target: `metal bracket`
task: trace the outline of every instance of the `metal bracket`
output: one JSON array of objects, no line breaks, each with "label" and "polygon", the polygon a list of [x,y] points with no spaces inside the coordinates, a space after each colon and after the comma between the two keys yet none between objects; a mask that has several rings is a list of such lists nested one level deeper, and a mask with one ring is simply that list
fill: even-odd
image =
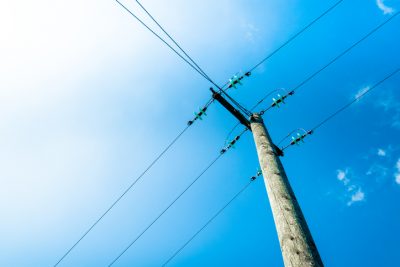
[{"label": "metal bracket", "polygon": [[284,155],[283,149],[282,151],[278,146],[277,147],[274,143],[273,145],[273,149],[275,150],[274,152],[276,156],[283,157]]},{"label": "metal bracket", "polygon": [[229,103],[226,99],[222,97],[220,93],[216,92],[213,88],[210,88],[210,89],[213,94],[213,98],[216,100],[224,107],[235,117],[239,120],[239,122],[245,126],[245,127],[251,131],[250,122],[244,117],[240,111],[239,111]]}]

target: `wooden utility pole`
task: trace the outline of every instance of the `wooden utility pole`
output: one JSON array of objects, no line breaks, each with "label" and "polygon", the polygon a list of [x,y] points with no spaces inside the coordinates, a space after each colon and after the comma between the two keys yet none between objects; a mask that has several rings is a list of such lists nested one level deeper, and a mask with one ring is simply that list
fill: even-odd
[{"label": "wooden utility pole", "polygon": [[304,217],[287,177],[279,157],[284,155],[279,148],[274,145],[264,124],[262,117],[258,114],[253,114],[249,122],[241,112],[230,104],[226,99],[222,97],[221,92],[217,92],[211,89],[214,98],[245,126],[252,131],[257,149],[258,156],[264,179],[277,231],[285,267],[323,267],[323,264]]},{"label": "wooden utility pole", "polygon": [[263,120],[259,114],[253,114],[250,120],[250,124],[254,138],[267,192],[273,215],[283,256],[284,263],[286,267],[304,267],[309,266],[322,267],[323,264],[304,217],[287,177],[284,169],[278,155],[279,153],[278,148],[274,145],[264,124]]}]

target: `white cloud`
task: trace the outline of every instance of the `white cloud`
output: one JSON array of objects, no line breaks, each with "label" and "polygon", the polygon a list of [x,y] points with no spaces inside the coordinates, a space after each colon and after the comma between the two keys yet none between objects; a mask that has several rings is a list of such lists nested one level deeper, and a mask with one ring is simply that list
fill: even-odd
[{"label": "white cloud", "polygon": [[365,200],[365,194],[360,187],[351,197],[351,200],[346,204],[349,206],[350,206],[356,202],[360,202]]},{"label": "white cloud", "polygon": [[361,89],[355,94],[354,98],[358,101],[366,92],[370,90],[370,86],[366,86],[368,87],[365,87]]},{"label": "white cloud", "polygon": [[382,149],[378,149],[377,155],[383,157],[387,156],[386,155],[386,151]]},{"label": "white cloud", "polygon": [[400,158],[399,158],[396,164],[396,167],[397,171],[394,176],[395,176],[395,182],[400,185]]},{"label": "white cloud", "polygon": [[336,171],[338,172],[337,176],[338,180],[342,181],[343,180],[345,179],[346,175],[346,173],[344,171],[340,170]]},{"label": "white cloud", "polygon": [[395,175],[395,179],[396,183],[400,185],[400,173],[398,173]]},{"label": "white cloud", "polygon": [[376,0],[376,3],[379,9],[381,9],[385,15],[387,14],[391,14],[395,12],[395,10],[393,8],[389,7],[386,5],[385,6],[384,0]]},{"label": "white cloud", "polygon": [[345,192],[346,198],[349,198],[349,201],[347,202],[347,206],[351,206],[353,203],[363,201],[365,200],[365,194],[361,187],[351,179],[352,175],[349,168],[344,169],[346,170],[340,170],[342,169],[337,170],[337,179],[342,182],[345,187],[346,193]]},{"label": "white cloud", "polygon": [[351,185],[347,187],[347,191],[349,192],[353,192],[357,187],[355,185]]},{"label": "white cloud", "polygon": [[347,178],[348,170],[339,170],[341,169],[337,170],[337,179],[342,182],[343,182],[344,185],[346,185],[351,181]]}]

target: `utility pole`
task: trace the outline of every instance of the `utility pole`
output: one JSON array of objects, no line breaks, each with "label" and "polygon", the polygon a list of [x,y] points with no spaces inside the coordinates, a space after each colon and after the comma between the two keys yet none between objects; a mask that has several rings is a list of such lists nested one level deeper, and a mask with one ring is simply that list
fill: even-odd
[{"label": "utility pole", "polygon": [[278,154],[281,154],[273,143],[261,117],[259,114],[253,114],[250,120],[251,129],[253,134],[268,196],[273,214],[285,266],[290,267],[305,266],[322,267],[323,264],[305,219],[290,184]]},{"label": "utility pole", "polygon": [[272,211],[277,231],[285,267],[323,267],[323,264],[305,219],[287,177],[279,156],[283,156],[282,151],[274,145],[263,121],[262,117],[258,114],[253,114],[249,121],[234,107],[226,100],[222,96],[220,92],[216,92],[212,89],[214,99],[220,103],[245,126],[253,133],[254,138],[268,196]]}]

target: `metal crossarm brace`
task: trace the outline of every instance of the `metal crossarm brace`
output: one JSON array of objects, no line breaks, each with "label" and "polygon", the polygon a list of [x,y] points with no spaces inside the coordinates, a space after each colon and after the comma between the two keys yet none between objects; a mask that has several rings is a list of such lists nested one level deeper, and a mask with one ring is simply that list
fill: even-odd
[{"label": "metal crossarm brace", "polygon": [[230,104],[226,99],[222,97],[220,93],[216,92],[213,88],[210,88],[210,89],[213,94],[213,98],[216,100],[224,107],[235,117],[239,120],[239,122],[245,126],[245,127],[251,131],[250,123],[249,120],[244,117],[243,114]]}]

